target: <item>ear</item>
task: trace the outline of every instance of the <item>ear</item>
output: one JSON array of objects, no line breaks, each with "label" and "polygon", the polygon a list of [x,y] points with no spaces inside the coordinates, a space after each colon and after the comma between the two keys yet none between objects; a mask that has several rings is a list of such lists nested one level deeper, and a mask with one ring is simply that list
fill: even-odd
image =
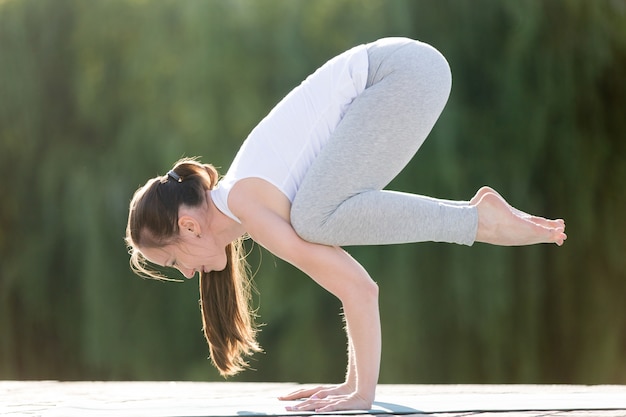
[{"label": "ear", "polygon": [[181,236],[190,235],[194,237],[199,237],[202,231],[200,225],[194,217],[187,215],[181,215],[178,220],[178,224],[180,231]]}]

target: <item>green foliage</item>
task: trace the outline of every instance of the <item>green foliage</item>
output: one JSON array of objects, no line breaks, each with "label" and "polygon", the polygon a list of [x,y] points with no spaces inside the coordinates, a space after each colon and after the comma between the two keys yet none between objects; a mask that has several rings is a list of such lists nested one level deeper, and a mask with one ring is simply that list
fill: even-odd
[{"label": "green foliage", "polygon": [[[454,85],[448,107],[415,160],[393,183],[392,188],[450,198],[466,198],[487,182],[524,210],[567,220],[570,238],[564,247],[497,248],[479,245],[469,248],[430,243],[400,246],[348,248],[380,285],[384,342],[381,382],[511,382],[626,383],[626,307],[621,298],[626,291],[626,194],[622,191],[626,172],[625,118],[626,90],[626,4],[621,0],[567,0],[499,2],[491,0],[390,1],[322,0],[240,0],[186,1],[164,0],[0,0],[0,321],[0,378],[111,379],[217,379],[204,347],[195,281],[177,284],[146,281],[131,275],[123,242],[128,203],[134,190],[149,177],[165,172],[178,157],[200,155],[225,171],[244,137],[278,100],[325,60],[354,45],[385,36],[407,36],[430,42],[445,54],[453,69]],[[262,327],[260,339],[267,353],[254,357],[252,364],[258,371],[245,373],[237,380],[339,381],[344,375],[345,345],[339,303],[300,272],[251,244],[250,260],[255,273]]]}]

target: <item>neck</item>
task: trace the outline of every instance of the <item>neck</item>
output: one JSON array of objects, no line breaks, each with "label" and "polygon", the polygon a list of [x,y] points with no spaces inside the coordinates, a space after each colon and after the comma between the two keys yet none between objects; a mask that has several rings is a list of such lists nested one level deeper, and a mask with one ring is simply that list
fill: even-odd
[{"label": "neck", "polygon": [[239,238],[245,234],[245,230],[241,224],[235,221],[220,211],[214,203],[211,197],[211,191],[209,190],[206,195],[206,200],[208,204],[208,219],[210,232],[213,234],[216,241],[225,246]]}]

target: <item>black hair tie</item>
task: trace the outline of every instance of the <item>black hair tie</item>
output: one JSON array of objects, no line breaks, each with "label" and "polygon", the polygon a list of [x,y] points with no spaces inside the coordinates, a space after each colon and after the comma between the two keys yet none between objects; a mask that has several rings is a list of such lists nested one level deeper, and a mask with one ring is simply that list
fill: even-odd
[{"label": "black hair tie", "polygon": [[167,174],[167,176],[177,182],[182,182],[182,178],[172,169]]}]

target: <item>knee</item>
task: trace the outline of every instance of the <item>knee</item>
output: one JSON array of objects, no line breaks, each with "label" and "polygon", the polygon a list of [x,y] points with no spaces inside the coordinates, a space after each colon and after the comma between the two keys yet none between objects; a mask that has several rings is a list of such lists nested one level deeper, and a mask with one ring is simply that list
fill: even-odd
[{"label": "knee", "polygon": [[450,67],[448,62],[442,54],[436,49],[432,48],[432,59],[434,71],[433,80],[439,87],[442,95],[445,97],[446,102],[451,92],[452,84],[452,75]]},{"label": "knee", "polygon": [[406,52],[409,70],[412,72],[413,84],[418,91],[414,93],[424,94],[425,92],[432,97],[440,97],[444,103],[447,101],[452,87],[452,76],[449,64],[443,54],[429,44],[420,42],[416,42],[408,47]]},{"label": "knee", "polygon": [[322,243],[320,234],[321,226],[321,222],[308,206],[307,207],[300,203],[296,197],[292,205],[290,213],[290,221],[293,229],[301,238],[307,241],[315,243]]}]

